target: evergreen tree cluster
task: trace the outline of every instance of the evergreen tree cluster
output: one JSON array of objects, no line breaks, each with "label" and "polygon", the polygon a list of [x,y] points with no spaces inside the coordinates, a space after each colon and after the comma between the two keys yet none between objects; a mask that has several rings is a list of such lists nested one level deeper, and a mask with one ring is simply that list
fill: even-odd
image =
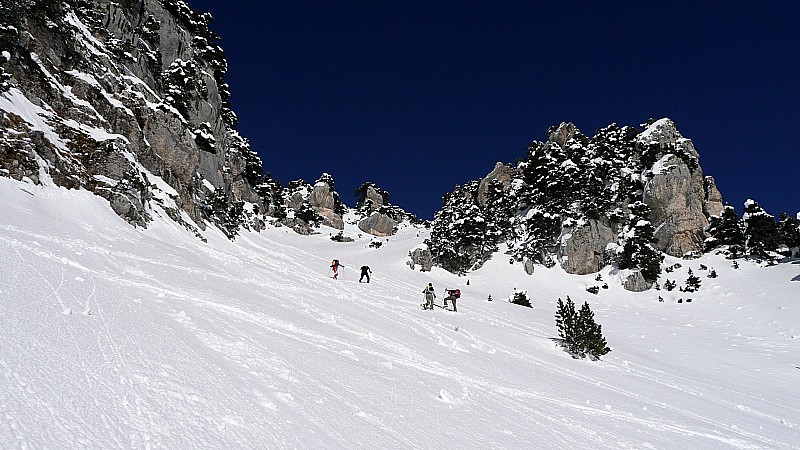
[{"label": "evergreen tree cluster", "polygon": [[594,313],[590,308],[588,302],[584,302],[580,310],[576,312],[574,302],[567,295],[565,303],[560,297],[557,302],[556,323],[562,347],[575,358],[583,358],[587,357],[596,360],[611,351],[608,347],[605,339],[602,334],[602,327],[594,321]]},{"label": "evergreen tree cluster", "polygon": [[449,271],[461,274],[478,267],[489,258],[491,254],[497,250],[501,233],[496,223],[490,220],[487,214],[487,208],[481,208],[473,199],[477,196],[479,181],[473,181],[463,186],[456,186],[453,192],[445,194],[442,209],[435,213],[430,239],[425,240],[434,258],[434,262]]},{"label": "evergreen tree cluster", "polygon": [[774,216],[768,213],[755,200],[747,200],[744,205],[744,213],[741,219],[731,205],[726,205],[720,215],[711,217],[706,232],[709,236],[704,243],[704,252],[716,251],[726,254],[731,260],[743,257],[771,260],[775,258],[777,250],[785,249],[785,256],[797,255],[800,244],[800,221],[784,212],[780,213],[780,220],[776,222]]}]

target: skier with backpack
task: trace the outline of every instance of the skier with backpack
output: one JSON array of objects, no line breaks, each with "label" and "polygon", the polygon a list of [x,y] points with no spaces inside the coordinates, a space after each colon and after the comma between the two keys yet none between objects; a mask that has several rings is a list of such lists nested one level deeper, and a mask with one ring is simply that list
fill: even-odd
[{"label": "skier with backpack", "polygon": [[436,297],[434,288],[431,283],[429,283],[422,292],[424,293],[425,297],[425,303],[422,305],[424,309],[428,309],[433,310],[434,300]]},{"label": "skier with backpack", "polygon": [[457,312],[456,305],[456,301],[459,297],[460,299],[461,292],[460,294],[460,289],[456,289],[450,290],[451,289],[446,289],[448,296],[444,298],[444,306],[446,307],[449,299],[452,303],[453,308],[452,310],[453,312]]},{"label": "skier with backpack", "polygon": [[340,266],[342,268],[346,267],[341,264],[340,263],[338,259],[333,259],[335,260],[332,260],[331,266],[330,266],[333,273],[333,277],[334,279],[338,279],[339,270]]}]

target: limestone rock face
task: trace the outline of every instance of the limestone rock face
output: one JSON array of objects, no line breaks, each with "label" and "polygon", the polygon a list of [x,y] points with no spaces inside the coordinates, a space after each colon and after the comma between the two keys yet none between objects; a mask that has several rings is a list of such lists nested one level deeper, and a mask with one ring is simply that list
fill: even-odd
[{"label": "limestone rock face", "polygon": [[[165,210],[167,216],[191,228],[180,216],[184,211],[200,229],[211,221],[231,234],[241,225],[258,229],[263,220],[236,213],[246,201],[258,206],[262,202],[251,186],[248,171],[260,171],[260,161],[235,129],[235,116],[229,108],[227,87],[223,83],[226,64],[207,27],[208,18],[194,11],[177,7],[175,3],[156,0],[125,2],[98,0],[91,2],[56,2],[46,11],[35,11],[41,6],[20,4],[18,15],[0,17],[0,29],[14,30],[0,41],[2,54],[11,56],[1,69],[12,76],[0,95],[0,170],[6,176],[90,191],[107,199],[114,212],[137,226],[146,226],[155,207]],[[27,109],[32,116],[19,115]]]},{"label": "limestone rock face", "polygon": [[308,197],[308,202],[311,206],[319,215],[323,217],[325,224],[334,228],[340,229],[344,229],[344,223],[341,215],[335,212],[335,203],[334,193],[328,184],[323,182],[320,182],[315,184]]},{"label": "limestone rock face", "polygon": [[430,250],[426,248],[419,247],[409,252],[409,257],[408,264],[413,270],[417,265],[421,266],[420,269],[422,272],[430,271],[432,267],[432,256]]},{"label": "limestone rock face", "polygon": [[383,196],[378,193],[374,187],[368,185],[366,192],[366,198],[370,201],[368,211],[372,212],[377,210],[384,206],[384,200]]},{"label": "limestone rock face", "polygon": [[574,124],[570,123],[566,123],[562,122],[553,132],[548,135],[548,140],[554,142],[560,146],[564,146],[566,142],[570,140],[575,134],[578,130]]},{"label": "limestone rock face", "polygon": [[605,250],[609,243],[617,242],[617,235],[609,225],[598,220],[590,220],[585,225],[573,230],[570,237],[561,245],[561,266],[568,273],[581,275],[598,272],[609,262]]},{"label": "limestone rock face", "polygon": [[383,237],[392,235],[398,223],[387,215],[374,212],[370,215],[358,222],[358,226],[360,230],[371,235]]},{"label": "limestone rock face", "polygon": [[702,172],[698,169],[693,172],[680,159],[673,155],[665,156],[665,167],[645,185],[643,201],[651,207],[651,221],[655,227],[655,235],[659,249],[674,257],[701,250],[705,236],[703,230],[708,224],[704,211],[704,200],[705,196]]},{"label": "limestone rock face", "polygon": [[724,204],[722,196],[720,192],[716,186],[714,178],[710,176],[705,176],[705,194],[704,212],[707,217],[716,216],[720,216],[724,208]]},{"label": "limestone rock face", "polygon": [[480,206],[484,207],[486,203],[486,192],[488,191],[489,183],[494,180],[498,180],[502,183],[504,191],[508,190],[511,184],[513,177],[516,172],[514,168],[501,162],[497,162],[493,170],[485,177],[480,181],[477,201]]},{"label": "limestone rock face", "polygon": [[651,209],[651,221],[655,229],[658,249],[672,256],[682,256],[687,253],[700,251],[705,238],[704,229],[708,223],[704,210],[706,195],[703,172],[698,163],[698,155],[691,141],[682,137],[671,120],[661,119],[650,126],[637,137],[637,146],[650,148],[652,155],[656,160],[651,169],[652,177],[644,186],[643,200]]}]

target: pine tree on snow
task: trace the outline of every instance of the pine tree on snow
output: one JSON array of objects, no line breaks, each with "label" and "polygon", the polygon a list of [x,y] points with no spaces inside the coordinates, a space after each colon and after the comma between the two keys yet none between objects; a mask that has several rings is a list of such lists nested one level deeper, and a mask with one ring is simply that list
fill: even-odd
[{"label": "pine tree on snow", "polygon": [[442,209],[435,214],[430,238],[426,241],[435,262],[446,270],[456,273],[462,274],[485,261],[485,258],[497,249],[496,239],[491,232],[487,233],[487,222],[481,210],[474,202],[478,188],[478,182],[474,181],[462,186],[457,186],[452,193],[445,194]]},{"label": "pine tree on snow", "polygon": [[792,250],[800,248],[800,220],[788,215],[784,211],[780,215],[780,220],[778,225],[780,242],[789,249],[789,256],[792,256]]},{"label": "pine tree on snow", "polygon": [[744,228],[745,245],[749,254],[753,256],[768,258],[769,256],[768,252],[775,251],[779,245],[778,225],[775,221],[773,216],[768,213],[753,200],[748,200],[745,204],[745,209],[743,217]]},{"label": "pine tree on snow", "polygon": [[567,351],[572,354],[577,354],[578,348],[577,324],[578,318],[574,304],[568,295],[565,302],[559,298],[557,302],[557,310],[555,315],[557,328],[559,335],[562,340],[562,344]]},{"label": "pine tree on snow", "polygon": [[696,276],[690,268],[688,271],[688,277],[685,283],[685,286],[682,290],[685,292],[694,292],[698,290],[701,286],[701,282],[700,278]]},{"label": "pine tree on snow", "polygon": [[731,205],[725,205],[722,212],[719,216],[711,216],[709,219],[709,225],[706,229],[706,233],[710,236],[704,241],[704,251],[708,252],[721,246],[728,246],[727,251],[731,260],[740,257],[744,254],[745,240],[742,223],[738,215]]},{"label": "pine tree on snow", "polygon": [[567,295],[565,303],[559,298],[557,302],[556,323],[559,334],[562,340],[562,346],[575,358],[582,358],[588,356],[595,360],[609,352],[606,341],[602,334],[602,327],[594,321],[594,314],[586,301],[577,313],[575,309],[575,305]]},{"label": "pine tree on snow", "polygon": [[605,339],[602,334],[602,327],[594,321],[594,313],[590,308],[588,302],[584,302],[578,314],[578,335],[579,349],[582,355],[587,355],[596,361],[600,357],[610,352]]}]

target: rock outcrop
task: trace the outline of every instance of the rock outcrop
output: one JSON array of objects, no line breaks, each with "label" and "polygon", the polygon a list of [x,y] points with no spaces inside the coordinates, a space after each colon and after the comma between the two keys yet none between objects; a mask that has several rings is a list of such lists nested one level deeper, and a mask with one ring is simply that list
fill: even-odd
[{"label": "rock outcrop", "polygon": [[322,182],[317,182],[311,191],[308,198],[308,202],[317,214],[319,214],[324,220],[324,224],[340,230],[344,228],[344,223],[341,215],[336,211],[337,203],[336,205],[335,191],[333,191],[328,183]]},{"label": "rock outcrop", "polygon": [[410,268],[414,270],[418,264],[420,267],[420,271],[426,272],[431,270],[432,266],[432,256],[430,250],[426,247],[418,247],[409,252],[409,258],[407,262]]},{"label": "rock outcrop", "polygon": [[700,251],[705,237],[703,229],[709,224],[704,210],[706,195],[703,172],[698,163],[699,156],[690,139],[683,138],[670,119],[661,119],[651,125],[637,137],[636,147],[645,154],[656,160],[651,169],[652,177],[644,186],[643,200],[651,209],[651,222],[655,228],[658,249],[672,256],[677,256]]},{"label": "rock outcrop", "polygon": [[355,192],[359,198],[355,209],[361,218],[358,223],[359,230],[372,235],[381,237],[391,235],[395,233],[398,225],[404,221],[415,221],[416,217],[397,206],[390,203],[388,192],[379,188],[373,182],[366,182]]},{"label": "rock outcrop", "polygon": [[259,228],[260,220],[242,212],[245,202],[260,210],[261,200],[251,187],[261,170],[261,161],[235,129],[237,119],[230,108],[228,91],[223,79],[227,68],[223,52],[208,29],[210,15],[194,11],[182,0],[142,0],[134,3],[99,0],[92,2],[54,2],[45,9],[36,2],[17,2],[9,7],[10,13],[0,18],[0,50],[3,72],[12,76],[3,85],[0,102],[0,173],[18,179],[87,189],[107,199],[114,211],[133,224],[144,226],[159,209],[188,227],[190,221],[202,229],[210,222],[232,235],[239,226]]},{"label": "rock outcrop", "polygon": [[606,222],[598,220],[589,220],[583,225],[572,230],[568,239],[563,241],[560,251],[562,268],[568,273],[582,275],[597,272],[608,264],[611,258],[606,249],[610,243],[616,242],[617,234]]},{"label": "rock outcrop", "polygon": [[558,262],[567,273],[584,274],[596,272],[609,264],[634,275],[622,281],[630,290],[648,289],[659,277],[663,255],[683,256],[702,251],[708,216],[720,212],[722,199],[711,177],[705,177],[699,163],[699,156],[691,140],[683,137],[669,118],[647,121],[642,129],[614,124],[598,129],[593,137],[585,136],[573,123],[562,123],[549,129],[547,142],[532,141],[525,156],[513,168],[498,162],[487,177],[459,185],[443,197],[443,207],[432,224],[430,238],[426,241],[438,266],[456,273],[474,270],[504,246],[512,261],[521,262],[527,273],[532,273],[534,263],[549,267]]},{"label": "rock outcrop", "polygon": [[716,185],[714,178],[710,176],[705,176],[705,199],[703,212],[704,211],[706,217],[716,216],[720,216],[724,208],[724,204],[722,196]]},{"label": "rock outcrop", "polygon": [[370,215],[358,222],[358,226],[361,231],[376,236],[383,237],[393,235],[398,224],[396,221],[387,215],[376,212],[374,212]]},{"label": "rock outcrop", "polygon": [[647,282],[647,281],[644,277],[640,271],[635,271],[628,276],[623,282],[623,286],[626,290],[634,292],[644,292],[652,287],[652,283]]}]

